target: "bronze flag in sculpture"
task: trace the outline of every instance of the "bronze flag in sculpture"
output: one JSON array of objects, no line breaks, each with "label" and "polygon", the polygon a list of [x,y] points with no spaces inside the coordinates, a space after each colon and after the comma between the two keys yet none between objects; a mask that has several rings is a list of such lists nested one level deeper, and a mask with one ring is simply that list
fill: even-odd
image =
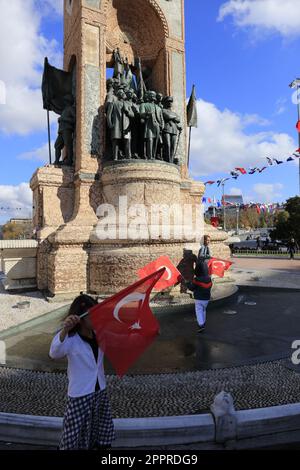
[{"label": "bronze flag in sculpture", "polygon": [[72,95],[72,74],[56,68],[50,65],[47,58],[45,58],[44,70],[42,84],[43,108],[47,110],[52,111],[60,115],[65,107],[64,98],[67,95]]}]

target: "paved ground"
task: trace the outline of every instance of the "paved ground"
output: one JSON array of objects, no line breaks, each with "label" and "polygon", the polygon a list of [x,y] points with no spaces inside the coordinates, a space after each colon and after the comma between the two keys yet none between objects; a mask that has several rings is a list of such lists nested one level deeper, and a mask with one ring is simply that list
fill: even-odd
[{"label": "paved ground", "polygon": [[[293,341],[300,338],[300,292],[272,292],[250,288],[242,290],[230,304],[213,308],[208,315],[207,329],[204,334],[198,334],[193,308],[189,307],[184,311],[166,313],[159,318],[162,334],[130,371],[129,375],[120,380],[111,374],[107,379],[115,417],[134,417],[191,414],[208,410],[216,393],[225,388],[233,394],[237,409],[257,408],[300,401],[300,367],[290,367],[288,360],[293,352],[291,346]],[[62,416],[65,406],[66,374],[37,372],[4,368],[0,368],[0,409],[6,412],[58,416]],[[48,349],[38,334],[31,333],[26,339],[15,337],[13,345],[6,351],[13,362],[18,356],[21,365],[26,355],[37,355],[39,345],[43,344],[45,360],[57,369],[59,364],[50,362],[47,357]],[[108,374],[112,370],[107,363]],[[47,341],[51,340],[50,334]]]},{"label": "paved ground", "polygon": [[297,272],[300,276],[300,260],[291,260],[287,258],[282,259],[258,258],[253,258],[247,257],[243,258],[239,257],[234,257],[233,259],[236,268],[246,269],[269,270],[280,270],[288,272]]},{"label": "paved ground", "polygon": [[[1,307],[0,314],[0,331],[2,331],[19,324],[37,317],[50,311],[63,306],[67,303],[63,302],[52,304],[48,303],[40,292],[17,293],[8,293],[3,287],[0,281],[0,303]],[[22,301],[30,301],[30,307],[25,309],[18,309],[17,304]]]},{"label": "paved ground", "polygon": [[300,289],[300,260],[293,261],[288,259],[271,259],[267,258],[263,259],[251,258],[238,258],[234,257],[233,260],[234,264],[229,272],[229,274],[235,281],[238,286],[252,286],[274,288]]}]

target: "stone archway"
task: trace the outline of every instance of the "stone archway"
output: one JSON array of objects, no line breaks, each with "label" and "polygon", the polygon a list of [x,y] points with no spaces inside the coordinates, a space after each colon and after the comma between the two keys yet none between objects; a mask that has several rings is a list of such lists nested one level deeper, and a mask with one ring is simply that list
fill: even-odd
[{"label": "stone archway", "polygon": [[112,56],[113,50],[119,48],[122,56],[127,57],[130,64],[134,65],[136,58],[141,58],[143,66],[147,75],[148,85],[161,92],[167,94],[168,90],[167,76],[168,60],[166,49],[166,41],[169,36],[169,27],[165,16],[158,3],[154,0],[115,0],[107,0],[104,5],[104,9],[107,20],[107,25],[105,38],[107,55],[106,60],[106,64],[112,64]]}]

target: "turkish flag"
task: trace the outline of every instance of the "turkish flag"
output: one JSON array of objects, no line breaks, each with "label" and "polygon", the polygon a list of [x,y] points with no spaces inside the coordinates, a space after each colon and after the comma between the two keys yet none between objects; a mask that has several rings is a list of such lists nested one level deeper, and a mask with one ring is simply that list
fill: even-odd
[{"label": "turkish flag", "polygon": [[296,127],[299,133],[300,131],[300,120],[299,120],[296,125]]},{"label": "turkish flag", "polygon": [[158,271],[128,287],[117,294],[107,299],[89,310],[90,317],[97,339],[99,346],[110,361],[117,373],[119,377],[122,377],[133,363],[139,358],[149,345],[153,342],[159,331],[159,324],[152,312],[149,305],[150,294],[154,286],[160,278],[165,273],[165,267]]},{"label": "turkish flag", "polygon": [[238,167],[236,168],[234,169],[238,171],[242,174],[247,174],[247,172],[244,168],[240,168]]},{"label": "turkish flag", "polygon": [[211,225],[216,228],[219,226],[219,217],[211,217]]},{"label": "turkish flag", "polygon": [[154,286],[154,290],[160,291],[172,286],[180,282],[182,277],[181,274],[171,261],[167,256],[163,256],[150,263],[139,270],[137,274],[138,274],[139,278],[142,278],[155,272],[164,267],[165,268],[165,272]]},{"label": "turkish flag", "polygon": [[224,277],[224,273],[230,268],[233,263],[227,260],[224,260],[215,258],[211,258],[208,262],[209,273],[210,275],[214,274],[220,277]]}]

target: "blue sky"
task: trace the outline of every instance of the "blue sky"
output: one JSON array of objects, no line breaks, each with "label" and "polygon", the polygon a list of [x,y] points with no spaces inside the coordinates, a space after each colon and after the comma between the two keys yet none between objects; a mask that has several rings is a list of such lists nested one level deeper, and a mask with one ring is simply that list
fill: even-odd
[{"label": "blue sky", "polygon": [[[265,165],[264,156],[286,157],[298,147],[296,130],[297,110],[291,99],[292,93],[288,85],[300,72],[300,0],[186,0],[186,33],[187,95],[191,92],[192,83],[196,84],[198,103],[199,125],[193,132],[191,163],[191,174],[197,179],[205,180],[223,177],[235,166]],[[0,79],[6,86],[6,104],[0,104],[0,207],[21,207],[23,211],[0,211],[0,223],[15,215],[28,216],[31,207],[30,194],[27,184],[36,168],[43,165],[47,156],[46,112],[42,110],[41,98],[39,89],[44,55],[48,56],[54,65],[61,66],[63,27],[60,0],[0,0],[0,58],[1,62]],[[293,163],[287,163],[278,167],[272,167],[262,174],[242,177],[228,182],[226,192],[235,194],[242,192],[246,199],[261,202],[281,201],[298,193],[298,167]],[[207,196],[220,198],[220,189],[215,186],[207,189]],[[55,138],[56,118],[53,114],[52,137]]]}]

